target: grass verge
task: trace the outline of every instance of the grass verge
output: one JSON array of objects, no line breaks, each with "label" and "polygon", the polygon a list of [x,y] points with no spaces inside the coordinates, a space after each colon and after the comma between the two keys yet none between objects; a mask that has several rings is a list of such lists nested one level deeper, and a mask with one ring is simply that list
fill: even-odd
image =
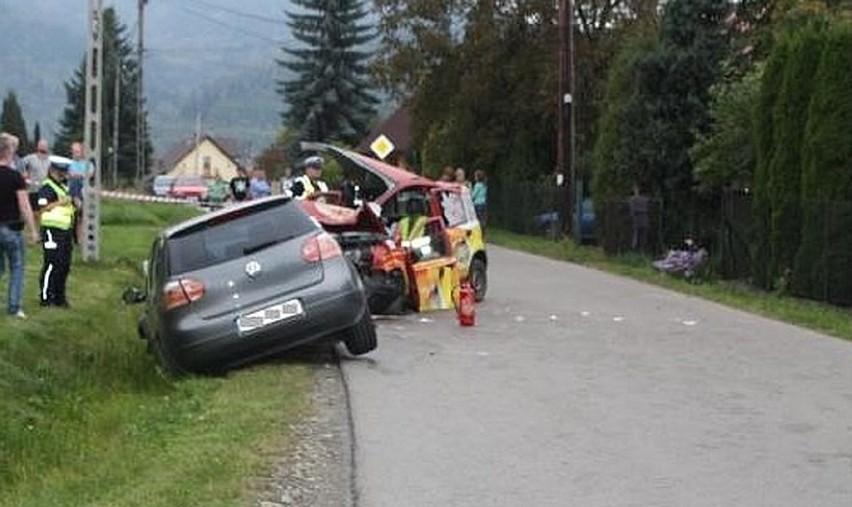
[{"label": "grass verge", "polygon": [[524,236],[497,229],[489,229],[487,242],[555,259],[572,262],[653,284],[661,287],[713,301],[742,310],[801,326],[848,340],[852,340],[852,311],[834,306],[753,289],[740,284],[710,279],[697,284],[659,272],[652,267],[651,258],[633,253],[614,257],[607,257],[599,247],[581,246],[568,239],[556,241],[539,237]]},{"label": "grass verge", "polygon": [[[45,309],[38,306],[38,274],[41,263],[39,248],[28,248],[24,307],[30,318],[23,320],[0,316],[0,506],[88,505],[119,506],[229,506],[249,503],[253,478],[260,477],[287,444],[287,428],[308,413],[312,374],[310,366],[302,364],[272,364],[241,370],[220,378],[192,378],[176,381],[161,375],[134,330],[140,306],[125,306],[120,295],[127,285],[142,286],[141,264],[157,231],[197,212],[188,208],[165,205],[104,203],[100,262],[82,263],[77,252],[67,287],[71,310]],[[5,309],[5,288],[8,278],[1,279],[0,303]]]}]

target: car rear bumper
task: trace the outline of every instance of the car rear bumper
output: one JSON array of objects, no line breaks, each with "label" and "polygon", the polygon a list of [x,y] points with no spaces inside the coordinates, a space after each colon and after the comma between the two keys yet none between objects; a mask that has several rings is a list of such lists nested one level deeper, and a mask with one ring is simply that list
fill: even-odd
[{"label": "car rear bumper", "polygon": [[323,281],[311,287],[281,295],[278,303],[296,299],[302,304],[303,314],[246,332],[240,332],[237,325],[237,314],[231,314],[201,321],[195,320],[191,330],[180,330],[181,322],[174,323],[176,328],[167,331],[161,335],[174,337],[164,343],[175,360],[182,368],[193,371],[201,371],[227,369],[257,360],[303,344],[327,340],[332,343],[340,332],[354,325],[367,309],[367,302],[361,281],[355,273],[341,261],[328,266]]}]

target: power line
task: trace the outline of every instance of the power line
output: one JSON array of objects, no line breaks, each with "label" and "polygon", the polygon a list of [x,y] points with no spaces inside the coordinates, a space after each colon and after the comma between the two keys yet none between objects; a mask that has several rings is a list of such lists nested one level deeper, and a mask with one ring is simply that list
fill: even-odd
[{"label": "power line", "polygon": [[234,26],[202,13],[182,5],[175,5],[178,9],[204,20],[224,28],[226,28],[252,37],[279,45],[285,44],[285,41],[264,36],[238,26]]},{"label": "power line", "polygon": [[255,14],[245,12],[236,10],[201,0],[186,0],[188,2],[218,10],[241,17],[272,24],[286,24],[285,20],[281,18],[276,18],[266,17]]},{"label": "power line", "polygon": [[[249,63],[237,63],[229,62],[226,68],[233,69],[241,69],[249,71],[272,72],[277,72],[277,66],[274,67],[270,66],[275,64],[274,60],[270,60],[271,64],[259,61],[255,64]],[[209,59],[201,60],[197,58],[162,57],[155,60],[162,65],[163,64],[175,65],[177,63],[190,61],[194,63],[199,63],[217,66],[221,65],[221,60]],[[223,76],[217,73],[216,78],[217,79]],[[226,76],[227,74],[222,74]]]},{"label": "power line", "polygon": [[267,48],[267,46],[253,45],[249,46],[223,46],[217,47],[213,46],[195,47],[150,47],[146,48],[146,53],[159,53],[163,54],[176,53],[212,53],[216,54],[226,52],[244,52],[254,50]]}]

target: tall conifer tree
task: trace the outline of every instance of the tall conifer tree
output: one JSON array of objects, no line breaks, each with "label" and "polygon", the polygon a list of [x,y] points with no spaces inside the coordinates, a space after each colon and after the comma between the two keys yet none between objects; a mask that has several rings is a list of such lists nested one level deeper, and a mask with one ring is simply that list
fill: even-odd
[{"label": "tall conifer tree", "polygon": [[9,91],[2,104],[2,113],[0,113],[0,130],[13,134],[19,138],[19,143],[18,154],[23,155],[31,151],[25,121],[23,117],[22,111],[14,91]]},{"label": "tall conifer tree", "polygon": [[763,259],[774,278],[792,269],[793,258],[799,245],[801,228],[801,207],[802,153],[805,124],[813,89],[815,85],[814,78],[822,51],[823,39],[818,28],[806,27],[793,36],[788,59],[783,72],[772,112],[773,144],[768,169],[768,192],[771,211],[770,220],[770,256]]},{"label": "tall conifer tree", "polygon": [[[136,159],[137,147],[136,140],[137,124],[138,62],[132,58],[133,48],[125,34],[126,28],[119,21],[114,9],[108,8],[104,10],[103,23],[104,72],[102,78],[103,107],[101,120],[102,134],[102,154],[101,159],[107,168],[112,162],[110,149],[113,145],[113,124],[115,117],[115,108],[119,107],[118,176],[126,181],[132,180],[136,172]],[[52,150],[59,155],[68,155],[71,142],[84,139],[85,101],[85,61],[83,61],[70,80],[65,83],[67,103],[59,123],[60,127]],[[151,159],[152,148],[147,134],[143,145],[146,152],[146,161]],[[119,89],[119,103],[115,104],[115,88],[117,82]],[[147,122],[147,116],[143,110],[143,121]],[[143,131],[147,133],[150,130],[146,127]]]},{"label": "tall conifer tree", "polygon": [[42,137],[41,126],[39,122],[36,122],[34,126],[33,132],[32,143],[34,146]]},{"label": "tall conifer tree", "polygon": [[669,243],[677,242],[686,234],[694,234],[697,228],[693,215],[693,165],[688,153],[698,133],[707,133],[710,126],[709,106],[711,86],[718,81],[721,74],[721,62],[728,44],[724,21],[731,5],[725,0],[671,0],[665,4],[660,30],[660,45],[638,67],[636,90],[632,100],[638,101],[631,110],[645,112],[631,124],[640,130],[633,152],[646,155],[635,160],[640,164],[639,173],[643,172],[664,204],[664,240]]},{"label": "tall conifer tree", "polygon": [[852,107],[852,67],[848,63],[852,45],[852,25],[845,24],[833,27],[826,39],[815,75],[812,94],[808,109],[801,156],[803,174],[801,182],[803,213],[801,244],[795,260],[793,278],[793,292],[798,295],[852,306],[852,237],[849,233],[852,221]]},{"label": "tall conifer tree", "polygon": [[284,126],[299,132],[301,140],[338,141],[354,144],[368,131],[368,123],[374,115],[377,102],[367,78],[369,53],[357,49],[375,38],[374,30],[363,23],[366,13],[360,0],[340,0],[331,2],[320,0],[294,0],[294,4],[302,8],[302,12],[288,12],[289,22],[294,37],[304,46],[297,48],[281,48],[288,58],[278,60],[279,65],[295,74],[294,79],[278,81],[278,92],[289,107],[282,115]]}]

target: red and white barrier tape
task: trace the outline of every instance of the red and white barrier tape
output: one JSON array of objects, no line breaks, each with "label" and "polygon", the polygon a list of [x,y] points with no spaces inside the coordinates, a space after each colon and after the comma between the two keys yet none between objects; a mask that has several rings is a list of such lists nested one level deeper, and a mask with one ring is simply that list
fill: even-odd
[{"label": "red and white barrier tape", "polygon": [[101,197],[109,199],[128,200],[143,202],[170,203],[181,204],[199,204],[198,200],[193,200],[177,198],[163,197],[144,194],[140,194],[125,192],[102,190],[101,193]]}]

